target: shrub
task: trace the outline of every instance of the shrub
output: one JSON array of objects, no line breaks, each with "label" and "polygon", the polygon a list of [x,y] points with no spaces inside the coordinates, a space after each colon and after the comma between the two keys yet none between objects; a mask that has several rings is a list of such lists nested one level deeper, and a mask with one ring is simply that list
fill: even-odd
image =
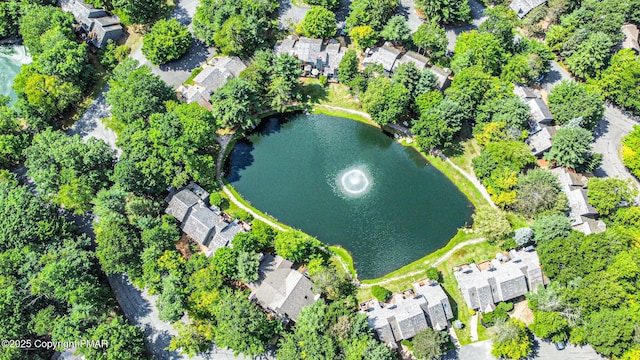
[{"label": "shrub", "polygon": [[191,45],[191,34],[186,26],[181,25],[176,19],[169,20],[161,20],[156,23],[148,34],[144,36],[142,50],[143,54],[155,65],[163,64],[179,58],[188,51]]},{"label": "shrub", "polygon": [[381,302],[386,302],[389,297],[390,297],[392,293],[387,289],[381,286],[375,285],[372,288],[372,293],[375,298]]},{"label": "shrub", "polygon": [[507,312],[503,309],[499,307],[495,307],[497,308],[492,312],[487,313],[483,313],[482,318],[482,319],[485,325],[489,327],[494,325],[497,321],[507,320],[508,318]]},{"label": "shrub", "polygon": [[320,75],[319,77],[319,81],[320,85],[324,87],[325,86],[328,84],[328,80],[326,76],[324,75]]},{"label": "shrub", "polygon": [[534,233],[532,229],[528,227],[524,227],[515,230],[514,237],[515,243],[519,246],[521,246],[533,241]]},{"label": "shrub", "polygon": [[440,282],[441,280],[441,275],[439,271],[435,268],[433,267],[429,267],[426,271],[426,275],[429,279],[434,280]]},{"label": "shrub", "polygon": [[215,193],[211,193],[209,199],[211,205],[214,205],[220,207],[222,204],[224,200],[223,196],[218,192],[213,192]]}]

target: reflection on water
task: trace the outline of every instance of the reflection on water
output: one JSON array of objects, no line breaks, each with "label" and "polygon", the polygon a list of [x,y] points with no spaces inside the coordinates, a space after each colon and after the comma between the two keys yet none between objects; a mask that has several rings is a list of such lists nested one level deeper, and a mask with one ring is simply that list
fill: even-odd
[{"label": "reflection on water", "polygon": [[4,45],[0,47],[0,95],[9,96],[11,99],[11,103],[15,102],[16,98],[16,94],[11,87],[16,76],[20,70],[21,65],[30,63],[31,59],[24,46],[18,45]]}]

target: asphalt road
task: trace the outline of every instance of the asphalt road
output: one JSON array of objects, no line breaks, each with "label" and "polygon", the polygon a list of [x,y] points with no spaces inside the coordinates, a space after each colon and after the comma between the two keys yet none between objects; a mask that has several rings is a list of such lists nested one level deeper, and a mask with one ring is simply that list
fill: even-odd
[{"label": "asphalt road", "polygon": [[424,20],[419,17],[415,9],[415,0],[400,0],[400,7],[399,14],[403,15],[407,20],[408,25],[411,31],[415,32],[420,25],[424,23]]},{"label": "asphalt road", "polygon": [[[278,13],[279,29],[294,29],[297,24],[302,21],[310,7],[305,6],[305,7],[294,6],[292,3],[292,0],[278,0],[279,4]],[[348,2],[350,0],[344,0]]]},{"label": "asphalt road", "polygon": [[105,127],[102,121],[103,119],[111,117],[110,108],[106,103],[105,94],[109,89],[109,84],[103,88],[103,89],[99,96],[95,99],[89,107],[81,117],[67,132],[68,135],[78,135],[86,140],[88,138],[93,137],[104,140],[108,144],[114,149],[118,150],[118,155],[120,155],[120,151],[116,146],[117,137],[114,131]]},{"label": "asphalt road", "polygon": [[[534,340],[532,353],[528,359],[549,360],[600,360],[605,358],[598,354],[589,346],[584,346],[580,347],[568,344],[565,349],[560,351],[556,349],[552,343],[542,341],[541,339],[535,338]],[[447,352],[442,358],[442,360],[498,360],[491,354],[492,340],[486,340],[478,342]]]},{"label": "asphalt road", "polygon": [[469,0],[469,5],[471,9],[472,17],[472,23],[460,26],[445,26],[446,34],[448,42],[447,50],[453,51],[455,47],[457,40],[457,36],[463,32],[465,32],[473,30],[477,30],[480,25],[485,21],[487,17],[484,14],[485,7],[482,4],[475,0]]}]

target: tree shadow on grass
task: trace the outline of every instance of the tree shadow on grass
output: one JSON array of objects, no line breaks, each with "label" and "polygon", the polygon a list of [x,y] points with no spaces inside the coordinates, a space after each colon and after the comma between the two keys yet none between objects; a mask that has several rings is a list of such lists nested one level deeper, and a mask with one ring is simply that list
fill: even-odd
[{"label": "tree shadow on grass", "polygon": [[303,88],[302,93],[305,100],[311,103],[319,103],[322,101],[327,101],[328,97],[327,89],[318,83],[307,83]]}]

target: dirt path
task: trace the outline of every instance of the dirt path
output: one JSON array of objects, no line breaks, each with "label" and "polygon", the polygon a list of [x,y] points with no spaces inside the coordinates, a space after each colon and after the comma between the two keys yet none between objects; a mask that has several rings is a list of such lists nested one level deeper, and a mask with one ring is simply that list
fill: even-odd
[{"label": "dirt path", "polygon": [[[477,244],[486,240],[485,238],[478,238],[465,241],[456,245],[450,250],[436,260],[435,262],[431,263],[427,261],[423,264],[435,267],[441,265],[445,261],[450,258],[453,254],[462,248],[471,245]],[[372,284],[361,284],[361,288],[368,288],[374,285],[381,285],[405,278],[410,277],[424,273],[424,270],[417,270],[412,272],[401,275]]]}]

